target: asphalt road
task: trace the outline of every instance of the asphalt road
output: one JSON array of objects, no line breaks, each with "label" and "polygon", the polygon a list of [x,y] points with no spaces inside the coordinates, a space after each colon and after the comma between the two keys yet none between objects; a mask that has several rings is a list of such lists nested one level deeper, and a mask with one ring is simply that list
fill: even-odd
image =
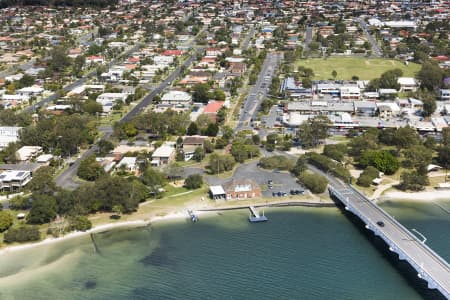
[{"label": "asphalt road", "polygon": [[268,53],[266,58],[262,66],[261,71],[255,84],[251,89],[249,94],[246,98],[241,109],[238,123],[235,129],[235,132],[252,129],[250,125],[251,119],[255,120],[257,116],[259,107],[261,103],[266,97],[273,77],[275,73],[282,58],[282,54],[278,53]]},{"label": "asphalt road", "polygon": [[365,35],[367,39],[371,45],[372,53],[372,55],[378,57],[382,57],[383,55],[383,53],[381,49],[376,41],[373,36],[369,33],[367,24],[366,24],[364,20],[360,18],[355,18],[354,20],[358,22]]},{"label": "asphalt road", "polygon": [[242,51],[247,50],[250,43],[250,41],[254,34],[255,30],[254,26],[252,24],[250,30],[248,33],[246,37],[241,46],[241,49]]},{"label": "asphalt road", "polygon": [[20,70],[26,70],[32,67],[36,61],[34,58],[30,60],[21,64],[17,64],[12,66],[6,70],[0,72],[0,78],[4,78],[5,77],[13,74]]},{"label": "asphalt road", "polygon": [[308,26],[306,30],[305,40],[305,44],[304,51],[308,51],[309,50],[309,46],[312,40],[313,34],[313,28],[315,27],[309,26]]}]

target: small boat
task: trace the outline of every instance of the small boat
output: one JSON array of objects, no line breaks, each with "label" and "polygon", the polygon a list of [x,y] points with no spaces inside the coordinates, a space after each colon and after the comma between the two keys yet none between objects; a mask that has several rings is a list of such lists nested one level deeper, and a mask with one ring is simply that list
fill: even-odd
[{"label": "small boat", "polygon": [[188,210],[188,212],[192,222],[196,222],[198,221],[198,217],[196,216],[192,210]]}]

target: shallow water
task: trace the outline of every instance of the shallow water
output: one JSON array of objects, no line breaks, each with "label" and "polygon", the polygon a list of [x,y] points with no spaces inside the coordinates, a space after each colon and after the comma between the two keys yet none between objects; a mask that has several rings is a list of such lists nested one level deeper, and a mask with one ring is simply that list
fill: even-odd
[{"label": "shallow water", "polygon": [[[285,208],[265,210],[270,222],[250,225],[247,220],[248,212],[244,210],[201,217],[200,222],[194,224],[186,220],[156,223],[146,228],[116,230],[93,235],[96,248],[89,236],[74,239],[0,256],[0,299],[253,299],[409,299],[434,298],[405,266],[393,259],[383,245],[364,230],[357,221],[335,208]],[[450,241],[448,233],[450,226],[450,216],[434,204],[410,203],[386,203],[382,205],[408,228],[415,228],[428,237],[427,243],[446,259],[450,261]]]}]

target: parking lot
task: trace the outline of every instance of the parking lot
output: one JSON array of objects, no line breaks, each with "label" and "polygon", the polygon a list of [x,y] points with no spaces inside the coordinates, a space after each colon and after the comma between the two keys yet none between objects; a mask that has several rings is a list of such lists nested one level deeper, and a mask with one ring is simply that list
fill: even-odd
[{"label": "parking lot", "polygon": [[[281,172],[265,170],[258,167],[257,162],[253,162],[248,164],[243,165],[237,168],[233,178],[238,179],[245,179],[250,178],[257,182],[261,186],[263,197],[273,197],[273,193],[279,194],[277,192],[285,193],[290,196],[290,190],[297,190],[302,191],[306,189],[297,182],[295,177],[291,176],[291,174],[285,171]],[[269,180],[273,181],[272,182],[272,188],[269,188]],[[278,198],[278,195],[274,196]]]}]

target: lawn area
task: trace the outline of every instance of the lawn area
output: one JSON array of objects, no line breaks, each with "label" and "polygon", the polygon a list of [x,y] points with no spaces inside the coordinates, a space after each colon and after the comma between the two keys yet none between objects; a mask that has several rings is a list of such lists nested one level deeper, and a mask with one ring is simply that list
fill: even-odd
[{"label": "lawn area", "polygon": [[362,80],[370,80],[379,77],[384,72],[388,70],[398,68],[402,70],[405,77],[413,77],[420,69],[420,64],[410,63],[406,66],[401,61],[390,59],[355,57],[332,57],[325,59],[319,58],[303,59],[298,61],[296,65],[313,69],[315,75],[313,79],[318,80],[324,80],[333,78],[331,74],[334,69],[337,73],[336,79],[349,80],[354,76],[358,76]]}]

